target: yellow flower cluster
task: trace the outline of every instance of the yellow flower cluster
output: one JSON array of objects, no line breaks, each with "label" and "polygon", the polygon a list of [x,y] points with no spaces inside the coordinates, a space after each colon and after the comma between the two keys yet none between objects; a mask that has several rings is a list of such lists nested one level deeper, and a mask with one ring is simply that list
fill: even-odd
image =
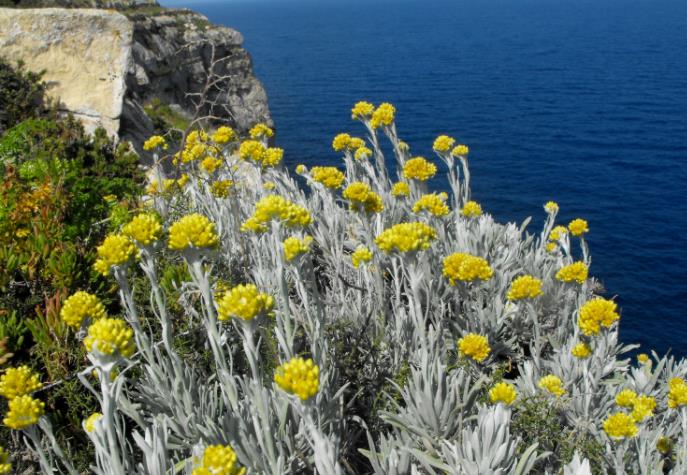
[{"label": "yellow flower cluster", "polygon": [[367,247],[363,245],[359,245],[351,255],[352,264],[354,268],[358,268],[362,263],[366,263],[372,260],[373,256],[372,251],[367,248]]},{"label": "yellow flower cluster", "polygon": [[455,139],[449,136],[445,135],[439,135],[435,140],[433,144],[433,150],[444,153],[449,151],[455,142]]},{"label": "yellow flower cluster", "polygon": [[585,359],[592,355],[592,351],[591,347],[585,343],[578,343],[572,348],[571,353],[575,357],[579,359]]},{"label": "yellow flower cluster", "polygon": [[236,454],[232,447],[228,445],[212,445],[205,448],[200,465],[193,470],[191,475],[245,475],[247,469],[242,467],[238,464],[238,459]]},{"label": "yellow flower cluster", "polygon": [[580,236],[588,232],[589,230],[587,221],[582,219],[578,218],[569,223],[568,228],[573,236]]},{"label": "yellow flower cluster", "polygon": [[549,240],[554,241],[559,241],[563,236],[567,234],[568,231],[566,227],[562,226],[557,226],[552,229],[552,230],[549,236]]},{"label": "yellow flower cluster", "polygon": [[637,400],[637,393],[630,389],[625,389],[621,391],[616,395],[615,401],[618,406],[628,408],[632,408]]},{"label": "yellow flower cluster", "polygon": [[354,120],[358,119],[362,119],[370,117],[374,112],[374,105],[368,102],[364,101],[358,101],[354,106],[351,111],[351,115]]},{"label": "yellow flower cluster", "polygon": [[234,183],[232,180],[219,180],[215,181],[211,184],[210,191],[212,195],[218,198],[226,198],[229,196],[230,188],[233,187]]},{"label": "yellow flower cluster", "polygon": [[632,407],[633,409],[630,415],[635,422],[641,422],[645,419],[654,415],[654,410],[657,404],[655,398],[649,396],[643,395],[638,395]]},{"label": "yellow flower cluster", "polygon": [[286,392],[296,395],[303,401],[304,401],[316,395],[319,389],[319,367],[315,365],[312,359],[304,359],[300,357],[294,357],[289,361],[279,366],[276,371],[274,377],[275,383]]},{"label": "yellow flower cluster", "polygon": [[314,180],[322,184],[327,188],[335,190],[341,187],[345,179],[345,175],[335,167],[324,167],[316,166],[311,168],[311,175]]},{"label": "yellow flower cluster", "polygon": [[413,213],[419,213],[423,211],[426,211],[433,215],[438,217],[447,215],[450,211],[445,202],[446,198],[446,194],[444,193],[439,194],[435,193],[423,195],[420,199],[415,202],[412,209]]},{"label": "yellow flower cluster", "polygon": [[518,300],[535,298],[543,294],[542,287],[542,281],[530,275],[525,275],[517,278],[512,282],[511,287],[507,295],[508,300]]},{"label": "yellow flower cluster", "polygon": [[262,167],[274,167],[280,164],[282,160],[284,151],[283,149],[274,147],[270,147],[265,150],[262,159]]},{"label": "yellow flower cluster", "polygon": [[349,200],[351,209],[358,211],[364,211],[370,213],[378,213],[382,211],[383,207],[382,198],[366,184],[361,182],[354,182],[345,188],[342,195],[345,199]]},{"label": "yellow flower cluster", "polygon": [[239,157],[243,160],[247,161],[260,162],[266,149],[262,143],[256,140],[246,140],[241,143],[239,150]]},{"label": "yellow flower cluster", "polygon": [[502,403],[506,405],[511,405],[515,401],[517,397],[517,393],[514,385],[504,382],[500,382],[495,385],[489,392],[489,396],[492,403]]},{"label": "yellow flower cluster", "polygon": [[478,280],[489,280],[493,275],[493,270],[485,259],[465,253],[458,252],[450,255],[445,258],[443,262],[443,274],[449,281],[450,285],[455,285],[456,280],[467,282]]},{"label": "yellow flower cluster", "polygon": [[273,130],[270,127],[263,123],[259,123],[250,129],[249,133],[250,137],[254,139],[263,138],[271,138],[274,134]]},{"label": "yellow flower cluster", "polygon": [[478,362],[484,361],[488,356],[491,350],[488,341],[486,337],[475,333],[469,333],[458,340],[457,344],[459,353],[464,357],[468,357]]},{"label": "yellow flower cluster", "polygon": [[394,122],[395,116],[396,111],[394,106],[389,103],[382,103],[375,109],[370,120],[370,124],[373,128],[377,128],[381,126],[390,126]]},{"label": "yellow flower cluster", "polygon": [[212,137],[212,140],[218,144],[225,144],[235,139],[236,135],[233,129],[227,126],[220,126],[215,132]]},{"label": "yellow flower cluster", "polygon": [[615,302],[601,298],[594,298],[583,305],[579,311],[578,325],[583,333],[588,336],[593,335],[598,335],[602,326],[608,328],[616,321],[620,318],[616,311],[617,305]]},{"label": "yellow flower cluster", "polygon": [[11,472],[12,466],[10,462],[9,454],[4,448],[0,446],[0,475],[10,474]]},{"label": "yellow flower cluster", "polygon": [[538,383],[538,386],[542,389],[557,397],[561,397],[566,392],[563,387],[563,383],[561,379],[554,375],[548,375],[541,378]]},{"label": "yellow flower cluster", "polygon": [[349,148],[349,145],[351,141],[351,136],[347,133],[340,133],[335,136],[332,143],[332,147],[334,151],[343,151]]},{"label": "yellow flower cluster", "polygon": [[91,433],[95,430],[95,426],[98,421],[103,417],[102,413],[96,412],[92,414],[87,418],[87,419],[83,421],[83,425],[86,432]]},{"label": "yellow flower cluster", "polygon": [[482,208],[477,202],[473,201],[467,201],[461,211],[462,215],[468,218],[477,217],[482,214]]},{"label": "yellow flower cluster", "polygon": [[92,322],[106,316],[104,307],[97,296],[83,291],[77,291],[65,300],[60,311],[60,315],[63,321],[69,326],[75,329],[80,329],[84,319],[89,318]]},{"label": "yellow flower cluster", "polygon": [[169,240],[168,247],[174,250],[183,251],[189,248],[211,248],[219,245],[219,238],[215,230],[215,225],[205,216],[195,213],[183,217],[171,225],[169,229]]},{"label": "yellow flower cluster", "polygon": [[97,252],[98,258],[94,264],[94,269],[101,274],[105,276],[109,274],[111,267],[126,264],[136,255],[136,249],[133,243],[125,235],[110,234],[105,239],[101,245],[97,247]]},{"label": "yellow flower cluster", "polygon": [[199,167],[210,175],[211,175],[218,169],[222,166],[223,162],[221,159],[211,156],[207,156],[202,160]]},{"label": "yellow flower cluster", "polygon": [[398,182],[393,184],[391,192],[392,196],[397,197],[405,197],[409,196],[410,192],[410,188],[407,182]]},{"label": "yellow flower cluster", "polygon": [[649,362],[649,356],[645,353],[641,353],[637,355],[637,359],[638,363],[643,364],[647,364],[645,363]]},{"label": "yellow flower cluster", "polygon": [[620,439],[628,437],[634,437],[638,432],[638,428],[633,419],[630,415],[620,412],[618,412],[609,416],[603,423],[603,429],[609,437],[616,439]]},{"label": "yellow flower cluster", "polygon": [[115,318],[102,318],[89,326],[87,335],[83,340],[86,350],[92,353],[96,351],[105,355],[129,357],[135,352],[135,344],[133,338],[133,331],[124,320]]},{"label": "yellow flower cluster", "polygon": [[418,222],[412,222],[397,224],[385,230],[375,238],[375,242],[382,251],[389,252],[408,252],[424,250],[430,247],[431,243],[437,236],[436,230],[427,224]]},{"label": "yellow flower cluster", "polygon": [[570,282],[575,281],[580,284],[583,284],[586,280],[588,276],[588,267],[582,262],[578,261],[566,266],[562,268],[557,272],[555,277],[559,280],[565,282]]},{"label": "yellow flower cluster", "polygon": [[298,164],[295,169],[296,173],[301,175],[306,173],[308,171],[307,167],[303,164]]},{"label": "yellow flower cluster", "polygon": [[0,395],[10,400],[20,396],[28,395],[42,388],[42,383],[40,382],[39,375],[34,372],[26,365],[13,368],[8,368],[0,378]]},{"label": "yellow flower cluster", "polygon": [[292,227],[300,226],[303,227],[308,226],[312,221],[310,213],[304,208],[289,201],[278,195],[269,195],[257,202],[254,214],[242,224],[241,231],[265,232],[268,230],[267,223],[274,219],[281,221],[287,226]]},{"label": "yellow flower cluster", "polygon": [[122,233],[141,246],[146,246],[155,242],[160,238],[162,231],[162,226],[157,216],[153,214],[140,214],[122,228]]},{"label": "yellow flower cluster", "polygon": [[544,206],[545,211],[549,214],[553,214],[558,212],[559,210],[559,206],[556,202],[552,201],[548,201]]},{"label": "yellow flower cluster", "polygon": [[290,261],[300,255],[309,251],[313,238],[310,236],[306,236],[302,239],[297,238],[292,236],[285,239],[283,243],[284,253],[286,261]]},{"label": "yellow flower cluster", "polygon": [[463,144],[459,144],[454,147],[451,152],[451,155],[456,156],[461,156],[463,157],[468,155],[469,153],[469,148],[468,146]]},{"label": "yellow flower cluster", "polygon": [[274,301],[273,297],[265,293],[261,293],[254,284],[241,284],[225,292],[222,292],[217,302],[218,310],[218,319],[221,321],[226,321],[233,317],[246,321],[250,321],[259,316],[266,315],[271,311],[274,305]]},{"label": "yellow flower cluster", "polygon": [[431,178],[436,174],[437,168],[434,164],[422,157],[415,157],[408,160],[403,167],[403,176],[407,179],[413,179],[421,181],[425,181]]},{"label": "yellow flower cluster", "polygon": [[354,156],[355,160],[360,161],[368,158],[372,156],[373,153],[372,150],[365,146],[364,146],[357,148],[357,149],[354,154]]},{"label": "yellow flower cluster", "polygon": [[44,413],[45,403],[28,395],[22,395],[11,399],[8,404],[9,409],[6,416],[2,422],[8,427],[15,430],[20,430],[25,429],[37,423],[39,419]]},{"label": "yellow flower cluster", "polygon": [[675,377],[671,379],[669,383],[668,404],[669,408],[674,409],[683,406],[687,405],[687,383],[684,379]]},{"label": "yellow flower cluster", "polygon": [[144,151],[150,151],[154,150],[159,147],[161,147],[166,150],[168,146],[164,138],[158,135],[154,135],[149,138],[144,142],[143,147]]}]

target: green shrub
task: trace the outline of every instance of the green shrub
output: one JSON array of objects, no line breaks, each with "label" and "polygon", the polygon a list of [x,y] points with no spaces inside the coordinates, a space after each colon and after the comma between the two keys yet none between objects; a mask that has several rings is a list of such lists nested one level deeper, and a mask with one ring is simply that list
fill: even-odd
[{"label": "green shrub", "polygon": [[15,67],[0,56],[0,135],[13,124],[28,118],[38,116],[43,105],[43,101],[45,86],[41,79],[42,73],[35,73],[24,70],[22,62]]}]

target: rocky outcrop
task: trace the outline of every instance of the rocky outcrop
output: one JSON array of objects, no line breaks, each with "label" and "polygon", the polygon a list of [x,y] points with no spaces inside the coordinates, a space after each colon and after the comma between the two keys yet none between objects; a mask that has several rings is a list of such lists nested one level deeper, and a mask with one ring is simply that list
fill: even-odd
[{"label": "rocky outcrop", "polygon": [[[187,123],[197,114],[212,117],[211,122],[228,124],[242,131],[259,121],[272,125],[265,90],[253,73],[251,58],[242,46],[243,36],[233,29],[213,25],[203,16],[188,10],[172,10],[159,7],[152,0],[85,0],[77,2],[64,0],[64,4],[125,5],[122,11],[69,8],[14,9],[0,8],[0,55],[11,59],[24,61],[30,70],[39,71],[44,70],[49,94],[59,100],[60,108],[81,118],[89,131],[100,124],[110,133],[131,141],[138,147],[154,130],[154,117],[149,117],[147,105],[154,103],[173,114],[179,124]],[[218,81],[210,88],[206,88],[207,78],[213,74]],[[197,110],[196,105],[201,93],[205,104]],[[131,8],[138,4],[148,4],[142,8]]]},{"label": "rocky outcrop", "polygon": [[83,122],[88,131],[101,125],[111,135],[118,134],[126,89],[125,80],[130,69],[133,32],[133,25],[126,17],[116,12],[100,10],[69,10],[53,8],[39,9],[0,9],[0,55],[16,60],[22,60],[29,70],[38,71],[44,70],[48,93],[59,101],[58,109],[72,113]]}]

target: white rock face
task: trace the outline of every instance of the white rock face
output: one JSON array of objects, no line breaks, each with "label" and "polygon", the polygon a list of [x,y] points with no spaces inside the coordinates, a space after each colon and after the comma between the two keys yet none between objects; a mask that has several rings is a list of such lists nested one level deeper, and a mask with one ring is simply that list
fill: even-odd
[{"label": "white rock face", "polygon": [[48,94],[59,102],[59,109],[65,112],[71,112],[84,123],[86,130],[91,131],[100,125],[112,136],[116,136],[119,131],[124,96],[126,92],[125,80],[129,68],[133,31],[133,24],[120,13],[105,10],[44,8],[38,9],[14,9],[0,8],[0,55],[12,60],[22,60],[30,71],[46,71],[44,78],[48,85]]}]

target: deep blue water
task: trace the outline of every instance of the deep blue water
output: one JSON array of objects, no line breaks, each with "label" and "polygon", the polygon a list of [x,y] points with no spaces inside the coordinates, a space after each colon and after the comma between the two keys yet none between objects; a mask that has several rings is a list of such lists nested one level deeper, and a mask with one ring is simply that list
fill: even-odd
[{"label": "deep blue water", "polygon": [[399,132],[417,154],[431,156],[431,143],[438,133],[448,133],[469,145],[474,197],[499,220],[521,221],[531,214],[538,218],[529,229],[538,232],[543,212],[541,205],[551,198],[560,204],[563,223],[579,216],[589,220],[593,274],[602,280],[609,296],[617,295],[622,310],[621,335],[625,342],[639,342],[646,349],[687,354],[687,34],[687,3],[683,0],[509,0],[325,1],[285,0],[194,2],[175,0],[166,3],[187,6],[206,14],[211,20],[240,30],[254,59],[256,73],[265,84],[278,133],[278,144],[286,149],[287,164],[339,163],[337,155],[330,148],[331,138],[341,130],[363,134],[362,127],[350,121],[350,107],[358,100],[395,103]]}]

